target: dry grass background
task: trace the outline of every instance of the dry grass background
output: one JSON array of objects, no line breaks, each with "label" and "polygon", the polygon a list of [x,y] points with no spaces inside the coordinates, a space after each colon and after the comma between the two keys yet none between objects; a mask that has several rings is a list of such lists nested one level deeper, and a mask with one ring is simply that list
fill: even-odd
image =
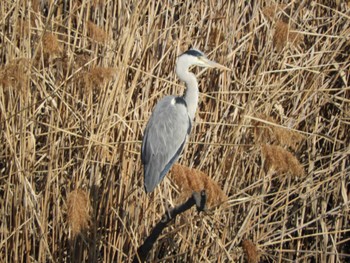
[{"label": "dry grass background", "polygon": [[209,209],[207,213],[197,214],[194,210],[178,218],[163,234],[150,253],[150,262],[345,262],[350,260],[349,187],[350,95],[350,5],[348,1],[169,1],[120,1],[98,0],[66,1],[23,1],[2,0],[0,7],[0,141],[0,262],[128,262],[164,212],[163,199],[175,206],[181,192],[174,182],[166,178],[156,192],[148,196],[144,193],[140,157],[140,143],[145,125],[156,102],[165,94],[181,94],[184,89],[174,74],[175,57],[192,45],[199,48],[220,63],[232,68],[232,72],[220,72],[216,70],[196,71],[200,84],[200,103],[193,131],[180,162],[184,166],[194,168],[206,174],[219,185],[228,199],[224,205]]}]

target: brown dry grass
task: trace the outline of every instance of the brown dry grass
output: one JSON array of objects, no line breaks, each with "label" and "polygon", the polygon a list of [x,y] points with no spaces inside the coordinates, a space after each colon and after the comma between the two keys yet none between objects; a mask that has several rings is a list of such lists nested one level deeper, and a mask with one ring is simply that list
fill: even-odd
[{"label": "brown dry grass", "polygon": [[[228,197],[227,205],[215,213],[181,217],[168,227],[150,253],[149,262],[244,262],[243,240],[253,240],[259,249],[261,262],[347,262],[350,257],[349,241],[350,237],[349,215],[350,91],[349,87],[350,35],[349,4],[337,1],[290,2],[262,1],[57,1],[20,1],[2,0],[0,7],[0,143],[0,262],[71,262],[73,257],[85,262],[128,262],[162,214],[163,198],[170,199],[178,193],[165,178],[159,188],[169,188],[169,198],[158,191],[148,196],[143,190],[140,144],[146,123],[156,102],[166,94],[182,94],[184,89],[174,74],[174,65],[177,56],[191,45],[199,48],[218,62],[232,68],[232,72],[222,72],[214,69],[193,71],[199,76],[200,106],[188,143],[179,164],[200,170],[216,182]],[[82,238],[71,244],[66,212],[68,193],[77,188],[87,189],[91,202],[91,224]],[[297,178],[291,176],[281,177],[281,173],[266,175],[263,165],[268,165],[260,150],[265,143],[283,156],[282,148],[290,153],[289,159],[296,158],[306,174]],[[113,70],[102,79],[92,72],[96,68]],[[281,6],[268,17],[263,8]],[[256,128],[266,135],[266,140],[257,141]],[[96,81],[89,88],[83,80],[85,75]],[[270,163],[278,168],[285,162],[271,158]],[[287,176],[291,169],[288,164],[282,173]],[[267,156],[277,155],[266,151]],[[278,24],[282,31],[278,34]]]}]

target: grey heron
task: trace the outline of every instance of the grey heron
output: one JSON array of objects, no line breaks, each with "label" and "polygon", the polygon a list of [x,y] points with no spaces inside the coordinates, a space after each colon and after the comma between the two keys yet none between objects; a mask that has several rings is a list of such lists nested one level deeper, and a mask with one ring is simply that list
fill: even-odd
[{"label": "grey heron", "polygon": [[178,159],[183,149],[192,126],[198,104],[198,99],[199,93],[197,80],[194,74],[189,71],[190,66],[194,66],[227,69],[229,69],[215,62],[208,59],[201,51],[194,49],[190,49],[178,57],[176,64],[176,73],[180,80],[186,83],[186,90],[183,96],[166,96],[157,103],[145,129],[144,136],[142,143],[141,154],[141,158],[144,169],[144,184],[146,193],[152,192],[155,188],[163,179],[172,166]]}]

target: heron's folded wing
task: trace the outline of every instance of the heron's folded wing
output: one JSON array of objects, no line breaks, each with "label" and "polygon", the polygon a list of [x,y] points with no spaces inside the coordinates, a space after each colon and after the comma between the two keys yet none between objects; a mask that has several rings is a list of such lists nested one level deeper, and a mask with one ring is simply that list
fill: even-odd
[{"label": "heron's folded wing", "polygon": [[176,103],[174,97],[170,96],[163,99],[157,104],[147,125],[144,136],[141,155],[145,173],[145,184],[149,183],[151,187],[155,186],[160,182],[176,160],[177,160],[183,148],[191,126],[190,120],[188,116],[187,109],[185,103]]}]

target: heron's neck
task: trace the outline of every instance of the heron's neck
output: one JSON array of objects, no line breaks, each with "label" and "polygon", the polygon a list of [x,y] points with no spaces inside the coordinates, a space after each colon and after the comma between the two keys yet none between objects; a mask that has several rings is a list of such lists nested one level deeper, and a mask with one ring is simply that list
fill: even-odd
[{"label": "heron's neck", "polygon": [[183,81],[185,82],[186,86],[186,90],[183,96],[186,102],[189,116],[192,122],[194,119],[198,104],[198,99],[199,93],[197,80],[194,74],[186,70],[187,71],[177,72],[178,77]]}]

